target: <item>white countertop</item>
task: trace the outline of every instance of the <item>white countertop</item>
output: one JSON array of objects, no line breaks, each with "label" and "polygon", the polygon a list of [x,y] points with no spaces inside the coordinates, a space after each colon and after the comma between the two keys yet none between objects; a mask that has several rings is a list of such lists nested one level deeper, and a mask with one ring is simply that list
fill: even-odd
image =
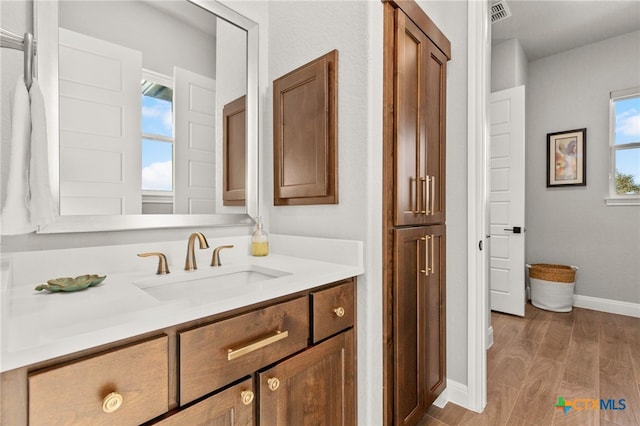
[{"label": "white countertop", "polygon": [[[45,258],[52,264],[60,265],[55,256],[66,259],[72,254],[67,250],[54,250],[46,253],[40,252],[24,259],[18,254],[13,263],[14,282],[2,291],[2,326],[0,367],[3,372],[53,358],[242,307],[362,274],[362,242],[283,236],[272,236],[270,256],[254,257],[246,255],[247,250],[237,250],[236,254],[223,257],[223,267],[213,268],[199,257],[199,270],[187,272],[172,264],[171,274],[166,276],[154,276],[156,262],[149,261],[135,271],[115,272],[89,270],[84,273],[103,273],[108,276],[102,284],[79,292],[60,293],[38,292],[33,289],[39,282],[32,282],[32,273],[27,271],[22,275],[15,268],[25,268],[30,262]],[[160,279],[180,281],[203,277],[210,274],[241,269],[244,264],[281,271],[286,274],[236,288],[228,287],[202,297],[160,301],[133,283],[150,282]],[[112,257],[117,252],[141,251],[139,246],[127,248],[106,248]],[[235,242],[241,246],[249,241],[244,236]],[[45,277],[51,278],[62,275],[48,275],[41,272]],[[171,252],[173,246],[168,242],[167,250]]]}]

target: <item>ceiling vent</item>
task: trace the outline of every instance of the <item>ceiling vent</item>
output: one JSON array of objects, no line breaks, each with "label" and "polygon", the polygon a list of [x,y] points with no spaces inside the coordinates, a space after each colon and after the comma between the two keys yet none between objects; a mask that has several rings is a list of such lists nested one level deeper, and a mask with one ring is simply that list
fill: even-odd
[{"label": "ceiling vent", "polygon": [[491,5],[491,22],[492,24],[503,20],[508,18],[512,16],[512,15],[507,5],[505,0],[501,0]]}]

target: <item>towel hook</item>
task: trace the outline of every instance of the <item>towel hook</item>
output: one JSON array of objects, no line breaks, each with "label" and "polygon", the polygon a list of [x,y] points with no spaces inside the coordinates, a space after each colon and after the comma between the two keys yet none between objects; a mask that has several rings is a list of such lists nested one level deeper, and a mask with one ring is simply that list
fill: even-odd
[{"label": "towel hook", "polygon": [[30,33],[25,33],[23,37],[18,36],[18,35],[4,29],[0,28],[0,46],[24,51],[24,82],[27,88],[30,89],[33,79],[33,61],[36,50],[36,44],[33,35]]},{"label": "towel hook", "polygon": [[30,33],[24,33],[24,81],[28,91],[31,87],[33,79],[33,58],[34,54],[33,43],[33,35]]}]

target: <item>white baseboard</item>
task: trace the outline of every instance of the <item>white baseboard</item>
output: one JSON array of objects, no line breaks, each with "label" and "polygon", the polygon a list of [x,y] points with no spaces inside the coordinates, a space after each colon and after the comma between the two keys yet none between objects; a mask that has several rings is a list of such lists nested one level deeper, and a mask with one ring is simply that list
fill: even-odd
[{"label": "white baseboard", "polygon": [[455,381],[448,379],[447,382],[447,386],[445,389],[433,404],[440,408],[444,408],[448,402],[452,402],[455,404],[468,409],[468,391],[467,386]]},{"label": "white baseboard", "polygon": [[492,325],[491,327],[490,325],[488,330],[487,337],[487,351],[493,345],[494,341],[494,333]]},{"label": "white baseboard", "polygon": [[573,299],[573,307],[583,308],[616,314],[640,318],[640,304],[620,301],[608,299],[598,298],[574,294]]}]

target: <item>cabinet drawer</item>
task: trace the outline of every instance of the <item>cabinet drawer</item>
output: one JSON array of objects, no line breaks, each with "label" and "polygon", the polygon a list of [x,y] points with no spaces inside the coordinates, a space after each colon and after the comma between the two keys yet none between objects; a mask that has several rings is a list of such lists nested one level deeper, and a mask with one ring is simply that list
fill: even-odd
[{"label": "cabinet drawer", "polygon": [[354,282],[350,282],[328,289],[317,292],[311,294],[313,314],[313,334],[312,338],[314,343],[319,341],[349,327],[353,326],[354,322],[355,311]]},{"label": "cabinet drawer", "polygon": [[282,303],[215,323],[179,333],[180,364],[180,403],[185,404],[276,361],[305,348],[308,342],[309,324],[308,301],[305,296],[291,301]]},{"label": "cabinet drawer", "polygon": [[[139,424],[162,414],[168,410],[168,338],[165,336],[52,369],[32,374],[28,376],[29,396],[29,425],[87,424],[96,425],[130,425]],[[117,395],[122,396],[121,405],[109,413],[108,402],[117,406]]]},{"label": "cabinet drawer", "polygon": [[181,411],[153,425],[158,426],[210,425],[250,426],[254,424],[254,410],[256,402],[252,378],[246,380],[199,402],[188,408]]}]

